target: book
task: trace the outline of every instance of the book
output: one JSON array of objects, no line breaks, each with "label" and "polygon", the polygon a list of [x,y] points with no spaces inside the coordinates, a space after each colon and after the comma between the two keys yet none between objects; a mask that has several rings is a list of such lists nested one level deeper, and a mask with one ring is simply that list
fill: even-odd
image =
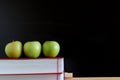
[{"label": "book", "polygon": [[27,73],[31,74],[30,73],[34,74],[39,73],[37,74],[44,73],[62,73],[64,70],[64,59],[62,58],[39,58],[37,59],[0,59],[0,74],[29,74]]},{"label": "book", "polygon": [[43,74],[39,75],[41,74],[34,74],[36,75],[31,74],[27,74],[21,75],[23,74],[13,75],[14,74],[10,75],[0,75],[0,80],[64,80],[64,74],[63,73],[61,74],[45,74],[47,75]]},{"label": "book", "polygon": [[64,80],[64,58],[62,57],[57,57],[55,58],[45,58],[29,59],[0,59],[0,80],[34,80],[32,79],[37,80]]}]

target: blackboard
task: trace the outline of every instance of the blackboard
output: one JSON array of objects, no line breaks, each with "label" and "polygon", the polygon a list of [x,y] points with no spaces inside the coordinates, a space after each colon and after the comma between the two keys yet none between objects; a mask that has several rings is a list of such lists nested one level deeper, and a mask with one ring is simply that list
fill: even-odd
[{"label": "blackboard", "polygon": [[101,11],[96,8],[96,1],[94,0],[84,0],[79,2],[71,1],[53,1],[37,0],[39,1],[33,0],[18,0],[14,1],[10,0],[2,0],[4,1],[0,1],[0,55],[1,59],[6,57],[4,50],[5,45],[10,41],[15,40],[19,40],[23,42],[23,43],[30,40],[38,40],[42,43],[47,40],[56,40],[60,43],[61,47],[61,50],[59,55],[65,57],[65,71],[68,72],[73,72],[75,77],[92,76],[119,76],[120,72],[119,67],[117,63],[119,62],[119,58],[116,58],[116,55],[109,54],[112,53],[114,47],[112,45],[113,35],[112,28],[107,25],[109,24],[105,22],[105,17],[100,15]]}]

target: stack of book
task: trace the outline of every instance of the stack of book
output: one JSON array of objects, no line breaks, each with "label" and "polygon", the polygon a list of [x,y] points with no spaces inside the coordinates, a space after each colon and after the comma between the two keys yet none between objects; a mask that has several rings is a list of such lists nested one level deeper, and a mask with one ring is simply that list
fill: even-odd
[{"label": "stack of book", "polygon": [[0,59],[0,80],[64,80],[64,58],[62,57],[58,57],[54,58],[46,58],[30,59]]}]

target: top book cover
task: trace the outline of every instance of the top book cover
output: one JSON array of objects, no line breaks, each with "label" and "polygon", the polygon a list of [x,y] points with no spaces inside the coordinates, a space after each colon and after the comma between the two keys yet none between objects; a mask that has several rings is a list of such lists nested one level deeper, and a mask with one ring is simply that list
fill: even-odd
[{"label": "top book cover", "polygon": [[58,57],[54,58],[46,58],[30,59],[0,59],[0,75],[4,75],[15,74],[56,74],[63,73],[64,71],[64,58],[62,57]]}]

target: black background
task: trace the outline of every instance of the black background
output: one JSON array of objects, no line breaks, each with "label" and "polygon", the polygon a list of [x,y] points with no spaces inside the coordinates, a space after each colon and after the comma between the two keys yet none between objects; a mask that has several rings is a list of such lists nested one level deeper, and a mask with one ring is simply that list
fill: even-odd
[{"label": "black background", "polygon": [[112,45],[115,44],[113,40],[113,34],[112,27],[109,26],[109,24],[112,24],[112,26],[119,24],[114,20],[119,17],[115,16],[112,16],[112,22],[108,23],[106,17],[107,16],[101,16],[102,13],[100,9],[96,7],[96,1],[94,0],[84,0],[79,2],[75,1],[52,1],[38,0],[40,1],[32,0],[14,0],[16,1],[8,0],[1,0],[0,3],[0,55],[1,59],[6,57],[4,50],[5,44],[13,40],[19,40],[23,43],[27,41],[33,40],[37,40],[41,42],[42,43],[47,40],[55,40],[59,42],[61,46],[61,50],[59,55],[64,57],[65,59],[65,71],[68,72],[73,72],[75,77],[82,77],[87,76],[85,77],[91,76],[89,77],[96,76],[120,76],[119,56],[117,54],[114,48],[116,47]]}]

